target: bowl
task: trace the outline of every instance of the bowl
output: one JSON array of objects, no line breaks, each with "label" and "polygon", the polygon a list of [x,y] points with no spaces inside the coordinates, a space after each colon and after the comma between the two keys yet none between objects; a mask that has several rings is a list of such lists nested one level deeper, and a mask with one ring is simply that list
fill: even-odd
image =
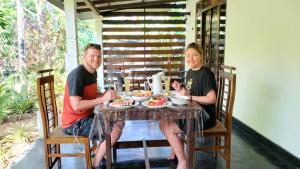
[{"label": "bowl", "polygon": [[147,100],[151,97],[149,96],[132,96],[132,99],[138,102],[142,102]]},{"label": "bowl", "polygon": [[152,93],[151,91],[133,91],[133,93],[131,95],[132,99],[133,99],[138,102],[142,102],[147,100],[151,97]]},{"label": "bowl", "polygon": [[173,104],[180,105],[184,105],[188,103],[189,99],[189,97],[188,96],[174,95],[172,96],[170,96],[171,101]]}]

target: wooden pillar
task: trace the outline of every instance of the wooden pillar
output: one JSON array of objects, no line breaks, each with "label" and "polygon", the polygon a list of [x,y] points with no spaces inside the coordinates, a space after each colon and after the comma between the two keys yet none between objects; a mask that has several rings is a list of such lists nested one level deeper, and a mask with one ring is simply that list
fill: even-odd
[{"label": "wooden pillar", "polygon": [[68,73],[72,70],[78,66],[78,53],[77,34],[77,26],[76,7],[77,7],[75,1],[73,0],[66,0],[64,1],[65,13],[65,19],[66,39],[66,47],[67,51],[65,59],[66,72]]}]

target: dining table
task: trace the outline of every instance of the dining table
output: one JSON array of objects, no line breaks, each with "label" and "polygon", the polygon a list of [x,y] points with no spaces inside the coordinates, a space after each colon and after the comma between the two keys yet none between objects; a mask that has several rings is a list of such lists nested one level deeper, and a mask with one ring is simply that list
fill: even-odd
[{"label": "dining table", "polygon": [[98,125],[92,128],[96,128],[99,135],[103,135],[106,142],[106,151],[107,169],[112,169],[111,136],[111,130],[113,122],[121,120],[171,120],[186,119],[187,125],[186,132],[185,130],[186,147],[185,151],[187,160],[189,166],[192,166],[193,161],[192,157],[195,157],[191,154],[193,153],[192,149],[195,143],[195,138],[190,137],[196,128],[192,126],[198,126],[199,129],[196,131],[203,131],[203,122],[207,118],[207,114],[201,105],[193,101],[189,101],[186,105],[178,105],[172,104],[169,100],[165,106],[159,106],[155,107],[149,106],[139,103],[137,103],[131,106],[119,107],[114,107],[109,104],[104,105],[104,104],[96,106],[94,110],[95,115],[93,125]]}]

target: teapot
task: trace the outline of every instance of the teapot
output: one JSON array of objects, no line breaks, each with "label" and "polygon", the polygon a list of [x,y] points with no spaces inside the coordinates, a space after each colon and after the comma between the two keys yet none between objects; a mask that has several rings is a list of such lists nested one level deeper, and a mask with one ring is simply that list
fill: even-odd
[{"label": "teapot", "polygon": [[159,72],[157,73],[152,75],[152,83],[150,83],[150,79],[148,76],[147,79],[148,83],[150,86],[152,90],[153,94],[161,94],[162,92],[162,78],[163,72]]}]

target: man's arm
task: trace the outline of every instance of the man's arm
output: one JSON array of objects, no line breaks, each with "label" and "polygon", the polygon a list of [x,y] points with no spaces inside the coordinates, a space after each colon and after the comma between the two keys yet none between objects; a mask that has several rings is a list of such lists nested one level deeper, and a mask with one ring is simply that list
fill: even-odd
[{"label": "man's arm", "polygon": [[82,97],[78,96],[70,96],[70,99],[71,105],[74,111],[86,110],[91,108],[95,107],[95,106],[103,103],[102,97],[96,98],[97,99],[87,100],[82,100]]},{"label": "man's arm", "polygon": [[116,96],[115,91],[111,90],[105,92],[102,96],[95,99],[87,100],[82,100],[82,97],[78,96],[70,96],[70,99],[71,105],[74,111],[77,111],[89,109],[95,107],[97,105],[110,101],[112,99],[116,98]]}]

